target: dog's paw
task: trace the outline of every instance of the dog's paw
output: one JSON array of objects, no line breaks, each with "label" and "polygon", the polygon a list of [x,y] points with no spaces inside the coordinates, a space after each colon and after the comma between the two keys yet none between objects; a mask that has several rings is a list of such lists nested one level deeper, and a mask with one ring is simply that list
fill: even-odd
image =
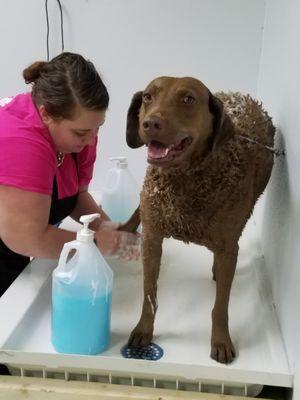
[{"label": "dog's paw", "polygon": [[130,347],[134,347],[145,346],[149,345],[151,341],[153,336],[153,331],[147,332],[139,327],[139,324],[132,332],[129,338],[128,342],[128,346]]},{"label": "dog's paw", "polygon": [[226,341],[225,341],[212,343],[211,350],[211,355],[210,353],[211,358],[215,360],[220,363],[227,364],[231,363],[234,359],[236,355],[236,353],[233,345],[230,339]]}]

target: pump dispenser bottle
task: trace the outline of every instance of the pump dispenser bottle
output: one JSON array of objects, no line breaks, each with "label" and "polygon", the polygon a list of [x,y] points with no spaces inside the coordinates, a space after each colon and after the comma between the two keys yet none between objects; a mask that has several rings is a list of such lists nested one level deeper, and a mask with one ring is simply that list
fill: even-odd
[{"label": "pump dispenser bottle", "polygon": [[101,204],[104,211],[114,221],[123,223],[127,221],[139,205],[139,193],[140,191],[138,185],[128,167],[128,163],[126,157],[112,157],[109,159],[117,164],[108,171],[102,193],[102,199]]},{"label": "pump dispenser bottle", "polygon": [[[101,353],[108,347],[110,336],[110,320],[113,277],[113,273],[94,242],[94,232],[88,228],[89,223],[100,216],[99,214],[84,215],[79,219],[83,224],[82,230],[78,232],[76,240],[65,244],[62,251],[57,268],[53,271],[52,280],[52,344],[57,351],[63,353],[89,355]],[[75,250],[75,254],[67,261],[68,256],[71,250]]]}]

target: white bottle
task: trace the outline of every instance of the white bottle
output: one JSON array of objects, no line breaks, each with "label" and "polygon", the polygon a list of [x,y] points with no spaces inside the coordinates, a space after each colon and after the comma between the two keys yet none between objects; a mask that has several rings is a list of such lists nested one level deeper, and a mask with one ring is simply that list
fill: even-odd
[{"label": "white bottle", "polygon": [[108,171],[102,193],[102,198],[101,205],[105,213],[114,221],[123,223],[128,220],[139,205],[140,197],[140,191],[138,185],[128,167],[128,163],[126,157],[111,157],[109,161],[117,161],[117,165]]},{"label": "white bottle", "polygon": [[[99,214],[84,215],[79,219],[83,224],[83,229],[77,233],[77,239],[65,244],[62,251],[57,268],[53,271],[52,290],[52,344],[57,351],[62,353],[81,354],[89,355],[103,352],[108,347],[110,336],[110,320],[113,277],[113,273],[94,242],[94,232],[88,228],[88,224],[100,215]],[[68,256],[71,250],[76,250],[75,255],[67,262]]]}]

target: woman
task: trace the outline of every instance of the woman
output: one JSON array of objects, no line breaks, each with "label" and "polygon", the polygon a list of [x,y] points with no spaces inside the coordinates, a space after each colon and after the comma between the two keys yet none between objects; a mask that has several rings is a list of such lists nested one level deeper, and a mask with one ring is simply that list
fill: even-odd
[{"label": "woman", "polygon": [[32,84],[32,92],[18,95],[11,99],[5,99],[0,108],[0,297],[28,263],[31,257],[50,259],[58,259],[64,243],[75,239],[76,233],[55,227],[65,217],[70,216],[77,221],[81,215],[98,212],[102,216],[91,224],[91,228],[96,231],[96,242],[103,255],[114,255],[127,259],[134,259],[138,258],[137,235],[116,230],[119,224],[112,223],[95,202],[88,192],[88,185],[91,179],[96,155],[97,135],[99,128],[104,122],[109,99],[106,88],[92,63],[78,54],[63,53],[48,62],[36,62],[23,71],[23,75],[26,83]]}]

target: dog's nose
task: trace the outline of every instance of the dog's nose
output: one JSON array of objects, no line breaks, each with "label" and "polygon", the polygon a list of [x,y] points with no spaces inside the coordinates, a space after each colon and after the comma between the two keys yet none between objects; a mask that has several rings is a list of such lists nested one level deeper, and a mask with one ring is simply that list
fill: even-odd
[{"label": "dog's nose", "polygon": [[151,116],[144,120],[142,126],[143,124],[144,131],[147,133],[155,133],[164,129],[165,125],[165,121],[161,117],[155,116]]}]

